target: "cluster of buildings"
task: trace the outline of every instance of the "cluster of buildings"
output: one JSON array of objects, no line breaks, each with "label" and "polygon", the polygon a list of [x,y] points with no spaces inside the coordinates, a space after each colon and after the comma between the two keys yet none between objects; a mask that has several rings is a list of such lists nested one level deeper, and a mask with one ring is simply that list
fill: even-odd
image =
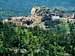
[{"label": "cluster of buildings", "polygon": [[31,15],[27,16],[22,16],[16,17],[18,16],[12,17],[7,18],[9,19],[5,19],[4,18],[3,23],[7,22],[11,22],[16,24],[18,26],[24,26],[29,27],[33,27],[37,25],[46,20],[54,20],[52,21],[59,19],[59,20],[64,19],[66,19],[70,21],[75,21],[75,14],[73,13],[54,13],[54,12],[46,14],[37,14],[36,11],[45,10],[49,10],[49,8],[47,7],[41,6],[43,7],[36,6],[34,7],[33,7],[31,11]]},{"label": "cluster of buildings", "polygon": [[3,23],[8,23],[6,22],[13,23],[14,23],[18,26],[24,26],[29,27],[33,27],[38,24],[41,23],[42,16],[35,15],[31,15],[29,16],[20,16],[16,17],[18,16],[13,17],[9,17],[9,18],[3,20]]}]

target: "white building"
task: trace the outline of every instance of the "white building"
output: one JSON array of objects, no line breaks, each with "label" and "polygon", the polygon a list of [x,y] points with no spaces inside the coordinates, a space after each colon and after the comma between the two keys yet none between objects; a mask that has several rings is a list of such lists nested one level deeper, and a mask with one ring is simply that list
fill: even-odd
[{"label": "white building", "polygon": [[8,19],[4,19],[3,22],[3,23],[8,22]]},{"label": "white building", "polygon": [[51,16],[52,20],[61,19],[59,16]]}]

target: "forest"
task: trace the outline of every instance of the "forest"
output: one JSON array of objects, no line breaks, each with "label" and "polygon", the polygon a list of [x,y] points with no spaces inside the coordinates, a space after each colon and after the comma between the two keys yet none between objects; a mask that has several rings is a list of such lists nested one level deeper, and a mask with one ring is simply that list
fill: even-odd
[{"label": "forest", "polygon": [[74,56],[75,54],[75,24],[74,22],[64,21],[63,20],[61,21],[57,20],[59,21],[50,21],[49,24],[49,29],[45,29],[45,30],[41,28],[37,27],[39,26],[32,27],[34,28],[29,28],[21,26],[16,26],[15,24],[11,23],[4,23],[4,25],[1,21],[0,24],[0,56]]}]

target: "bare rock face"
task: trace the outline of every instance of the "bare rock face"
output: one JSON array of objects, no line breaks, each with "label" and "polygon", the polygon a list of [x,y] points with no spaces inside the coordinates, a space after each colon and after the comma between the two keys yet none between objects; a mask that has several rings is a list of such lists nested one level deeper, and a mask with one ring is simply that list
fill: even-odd
[{"label": "bare rock face", "polygon": [[49,8],[44,6],[38,7],[40,6],[34,6],[31,11],[31,15],[37,14],[37,12],[43,10],[47,10]]}]

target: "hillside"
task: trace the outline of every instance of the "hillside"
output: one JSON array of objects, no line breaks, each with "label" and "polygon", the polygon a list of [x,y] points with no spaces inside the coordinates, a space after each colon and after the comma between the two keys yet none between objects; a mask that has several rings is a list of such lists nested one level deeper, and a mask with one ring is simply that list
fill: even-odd
[{"label": "hillside", "polygon": [[[58,7],[59,8],[64,8],[68,10],[74,10],[75,8],[75,0],[57,0],[55,3],[55,0],[41,0],[43,1],[37,0],[22,0],[16,1],[18,0],[11,0],[13,1],[9,0],[0,0],[0,8],[2,8],[4,9],[2,10],[7,9],[8,12],[8,8],[10,10],[14,10],[15,11],[17,16],[18,16],[18,15],[17,11],[21,11],[20,12],[23,16],[24,13],[22,12],[27,12],[24,14],[29,15],[28,14],[33,6],[48,6],[50,8]],[[22,13],[23,13],[23,14],[22,14]]]}]

